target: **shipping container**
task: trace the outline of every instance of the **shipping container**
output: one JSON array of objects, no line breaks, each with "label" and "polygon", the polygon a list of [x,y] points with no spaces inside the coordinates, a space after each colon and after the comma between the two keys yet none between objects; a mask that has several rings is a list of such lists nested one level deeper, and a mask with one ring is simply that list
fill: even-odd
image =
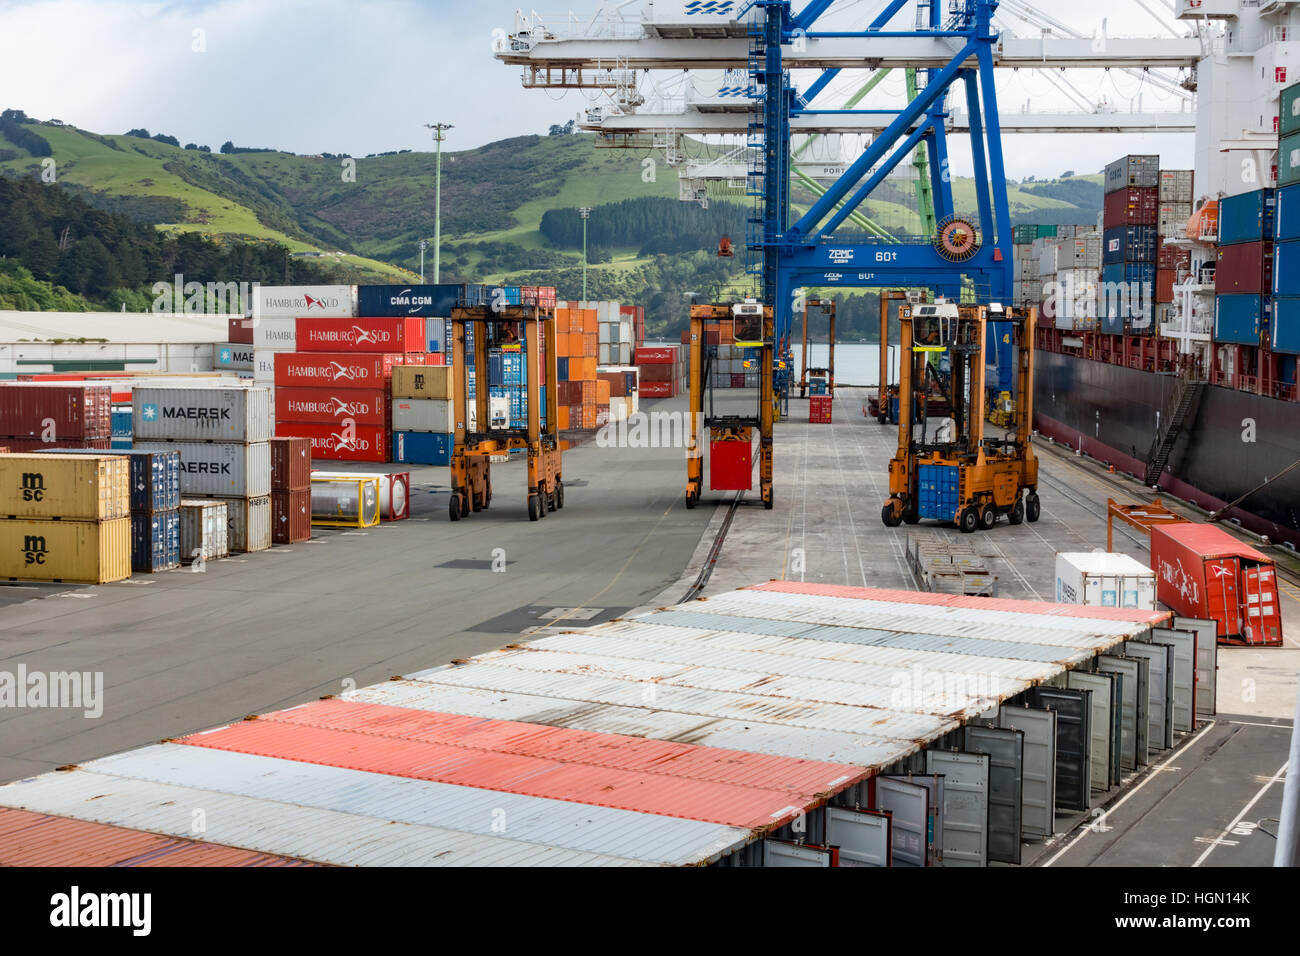
[{"label": "shipping container", "polygon": [[134,438],[149,441],[171,440],[255,443],[266,442],[273,433],[271,393],[266,389],[258,387],[221,387],[185,388],[140,386],[134,389]]},{"label": "shipping container", "polygon": [[672,365],[678,362],[681,354],[678,346],[664,346],[644,347],[636,349],[634,356],[634,364],[639,366],[656,364],[661,365]]},{"label": "shipping container", "polygon": [[1300,240],[1300,184],[1279,188],[1276,192],[1274,237],[1279,241]]},{"label": "shipping container", "polygon": [[1215,289],[1218,294],[1245,294],[1266,295],[1272,291],[1273,283],[1274,244],[1271,240],[1222,246],[1218,251],[1218,259],[1215,277]]},{"label": "shipping container", "polygon": [[300,318],[296,320],[296,351],[316,353],[327,352],[398,353],[423,352],[427,349],[425,320],[421,318],[361,317],[346,321],[326,319]]},{"label": "shipping container", "polygon": [[1277,171],[1277,183],[1279,187],[1293,185],[1300,183],[1300,133],[1294,133],[1281,139],[1279,143]]},{"label": "shipping container", "polygon": [[381,519],[385,521],[403,520],[409,517],[410,493],[410,473],[405,471],[378,475],[322,470],[313,472],[313,477],[362,479],[379,478],[380,509]]},{"label": "shipping container", "polygon": [[1160,244],[1157,256],[1157,270],[1171,270],[1185,272],[1189,272],[1191,267],[1191,256],[1190,249],[1181,248],[1166,244]]},{"label": "shipping container", "polygon": [[1157,270],[1156,277],[1156,287],[1155,302],[1160,303],[1172,303],[1174,299],[1174,289],[1176,273],[1170,270]]},{"label": "shipping container", "polygon": [[1151,263],[1155,261],[1158,237],[1154,226],[1137,225],[1135,226],[1119,226],[1105,230],[1103,238],[1102,261],[1105,265],[1129,263]]},{"label": "shipping container", "polygon": [[[1270,338],[1273,352],[1289,355],[1300,354],[1300,298],[1287,297],[1274,299]],[[1294,383],[1294,375],[1290,380]]]},{"label": "shipping container", "polygon": [[136,441],[135,448],[142,451],[172,451],[180,453],[180,488],[183,496],[250,497],[266,496],[271,490],[271,468],[270,445],[266,442],[245,445],[231,442],[172,442]]},{"label": "shipping container", "polygon": [[427,351],[431,353],[439,353],[443,351],[444,344],[451,346],[445,332],[447,320],[440,318],[426,318],[425,323],[425,339]]},{"label": "shipping container", "polygon": [[1214,525],[1188,522],[1151,528],[1151,563],[1157,579],[1157,598],[1180,615],[1217,622],[1217,638],[1223,643],[1278,646],[1283,643],[1279,599],[1273,559]]},{"label": "shipping container", "polygon": [[270,318],[263,317],[253,321],[252,335],[255,352],[259,350],[282,351],[294,351],[296,347],[296,337],[297,319],[292,317]]},{"label": "shipping container", "polygon": [[[461,287],[456,285],[441,285],[385,286],[360,286],[358,290],[358,316],[395,317],[450,318],[452,308],[456,306]],[[477,302],[469,304],[484,304]]]},{"label": "shipping container", "polygon": [[272,510],[270,494],[251,498],[223,498],[226,504],[228,549],[231,554],[257,552],[270,548],[272,541]]},{"label": "shipping container", "polygon": [[102,584],[123,580],[131,576],[131,518],[122,517],[101,521],[89,521],[19,518],[0,520],[0,578],[75,583]]},{"label": "shipping container", "polygon": [[1138,188],[1130,187],[1107,194],[1104,198],[1103,223],[1107,229],[1128,225],[1156,225],[1159,217],[1158,188]]},{"label": "shipping container", "polygon": [[1275,243],[1273,247],[1272,280],[1271,286],[1263,291],[1271,291],[1274,295],[1291,297],[1300,296],[1300,240]]},{"label": "shipping container", "polygon": [[1272,189],[1262,189],[1222,198],[1218,202],[1218,242],[1220,246],[1242,243],[1256,243],[1273,235],[1275,230],[1276,192]]},{"label": "shipping container", "polygon": [[1240,294],[1236,295],[1221,295],[1216,298],[1216,315],[1214,339],[1218,343],[1259,346],[1263,332],[1267,329],[1272,306],[1269,298],[1256,295]]},{"label": "shipping container", "polygon": [[427,399],[393,399],[392,404],[392,427],[395,431],[448,433],[454,430],[452,403],[448,401]]},{"label": "shipping container", "polygon": [[1125,554],[1096,551],[1077,553],[1058,553],[1056,561],[1056,603],[1108,607],[1138,608],[1155,611],[1155,573],[1148,567]]},{"label": "shipping container", "polygon": [[255,367],[255,350],[251,344],[226,343],[214,346],[214,368],[238,371],[253,371]]},{"label": "shipping container", "polygon": [[404,355],[396,353],[388,354],[360,353],[324,353],[302,354],[281,352],[274,355],[276,387],[320,387],[370,389],[382,389],[386,387],[394,366],[406,364]]},{"label": "shipping container", "polygon": [[226,558],[229,554],[228,535],[228,523],[225,499],[183,499],[179,510],[180,520],[181,559],[183,564]]},{"label": "shipping container", "polygon": [[1161,169],[1159,175],[1159,200],[1162,204],[1173,203],[1192,203],[1194,199],[1194,170],[1167,170]]},{"label": "shipping container", "polygon": [[272,466],[272,489],[282,491],[296,491],[310,488],[311,462],[311,443],[309,439],[293,437],[277,436],[270,439]]},{"label": "shipping container", "polygon": [[112,389],[107,385],[21,383],[17,382],[0,382],[0,438],[38,439],[47,443],[86,439],[111,439]]},{"label": "shipping container", "polygon": [[1154,187],[1158,188],[1160,183],[1159,155],[1128,155],[1106,166],[1104,174],[1104,191],[1108,194],[1131,187],[1145,188]]},{"label": "shipping container", "polygon": [[44,453],[66,449],[90,449],[107,452],[112,449],[114,442],[112,438],[44,441],[38,438],[17,438],[4,438],[5,445],[11,453]]},{"label": "shipping container", "polygon": [[255,291],[252,316],[258,320],[270,317],[287,317],[291,319],[301,317],[353,317],[357,315],[357,292],[355,286],[259,286]]},{"label": "shipping container", "polygon": [[1285,137],[1300,131],[1300,82],[1284,88],[1280,94],[1279,129],[1280,136]]},{"label": "shipping container", "polygon": [[129,515],[131,502],[130,467],[124,457],[93,457],[51,454],[0,455],[0,516],[90,520],[114,519]]},{"label": "shipping container", "polygon": [[276,544],[291,544],[311,540],[311,494],[310,487],[302,489],[289,491],[279,490],[272,492],[272,541]]},{"label": "shipping container", "polygon": [[[131,449],[113,452],[127,459],[130,475],[130,512],[138,513],[173,510],[179,507],[180,497],[180,457],[178,452],[153,452]],[[83,455],[103,455],[101,450],[73,449],[56,449],[50,454]]]},{"label": "shipping container", "polygon": [[406,464],[449,465],[453,448],[454,436],[450,434],[439,434],[419,432],[406,432],[394,431],[393,436],[393,462]]},{"label": "shipping container", "polygon": [[385,390],[321,387],[306,388],[294,387],[279,387],[275,395],[275,416],[277,422],[342,423],[349,419],[357,424],[383,426],[389,421],[389,401]]},{"label": "shipping container", "polygon": [[155,573],[180,567],[180,513],[178,509],[131,514],[131,564],[133,572]]},{"label": "shipping container", "polygon": [[382,462],[388,461],[390,431],[383,426],[306,423],[278,423],[277,429],[282,435],[306,438],[311,441],[311,454],[313,459],[340,461],[359,461]]},{"label": "shipping container", "polygon": [[1185,238],[1187,233],[1187,224],[1193,212],[1192,203],[1162,203],[1158,209],[1157,230],[1160,237]]},{"label": "shipping container", "polygon": [[228,323],[228,335],[229,343],[233,345],[252,346],[254,343],[252,318],[229,318]]},{"label": "shipping container", "polygon": [[392,369],[391,394],[393,399],[422,399],[449,400],[453,398],[452,389],[452,368],[447,366],[423,367],[399,366]]},{"label": "shipping container", "polygon": [[377,476],[354,478],[326,478],[313,476],[311,492],[312,523],[320,525],[334,527],[369,527],[380,524],[380,508],[379,481]]}]

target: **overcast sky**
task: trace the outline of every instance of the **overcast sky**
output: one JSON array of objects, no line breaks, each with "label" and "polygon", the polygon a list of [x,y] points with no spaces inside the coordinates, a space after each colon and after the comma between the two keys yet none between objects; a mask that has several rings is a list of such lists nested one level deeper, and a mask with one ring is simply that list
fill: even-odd
[{"label": "overcast sky", "polygon": [[[545,132],[548,126],[574,117],[589,102],[580,92],[562,95],[521,88],[517,69],[496,63],[491,52],[493,28],[512,29],[517,0],[0,0],[0,106],[20,108],[40,119],[56,118],[99,133],[121,133],[139,126],[216,148],[225,141],[304,153],[343,152],[358,155],[397,149],[430,147],[425,122],[453,122],[448,149],[470,148],[513,135]],[[1125,152],[1161,152],[1167,166],[1192,166],[1192,136],[1077,136],[1065,138],[1038,135],[1008,138],[1008,175],[1056,175],[1066,169],[1093,171]],[[1155,19],[1130,0],[1033,0],[1032,5],[1090,35],[1108,16],[1110,35],[1169,35]],[[1148,109],[1176,106],[1123,73],[1074,73],[1088,98],[1106,98],[1122,109],[1140,93]],[[1017,74],[1000,81],[1002,111],[1050,109],[1065,102],[1046,80],[1034,74]],[[840,0],[836,23],[862,23],[885,0]],[[601,0],[568,0],[579,12],[596,10]],[[969,172],[969,162],[955,149],[954,164],[958,173]]]}]

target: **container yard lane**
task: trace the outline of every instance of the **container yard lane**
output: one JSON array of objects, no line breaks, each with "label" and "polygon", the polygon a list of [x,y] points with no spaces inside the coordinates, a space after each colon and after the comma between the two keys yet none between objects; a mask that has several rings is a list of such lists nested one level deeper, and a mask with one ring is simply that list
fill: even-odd
[{"label": "container yard lane", "polygon": [[[523,462],[495,465],[492,507],[455,524],[448,521],[447,468],[412,466],[411,519],[360,530],[315,529],[312,541],[207,563],[200,574],[184,569],[93,588],[35,584],[0,588],[0,627],[5,671],[103,673],[103,715],[90,720],[74,708],[0,708],[0,780],[8,781],[385,679],[503,646],[539,628],[592,625],[649,601],[679,577],[700,539],[711,512],[681,507],[684,467],[682,448],[602,448],[591,441],[565,453],[566,507],[535,523],[526,520]],[[681,410],[683,398],[653,403],[658,411]],[[387,466],[357,466],[349,470],[382,472]]]}]

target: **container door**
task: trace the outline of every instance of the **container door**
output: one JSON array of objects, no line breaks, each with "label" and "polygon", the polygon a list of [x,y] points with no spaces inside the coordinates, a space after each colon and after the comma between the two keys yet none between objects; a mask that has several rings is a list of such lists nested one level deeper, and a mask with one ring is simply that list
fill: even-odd
[{"label": "container door", "polygon": [[1019,864],[1021,858],[1024,734],[1019,730],[967,725],[964,731],[963,749],[968,752],[987,754],[990,759],[989,782],[989,861]]},{"label": "container door", "polygon": [[1173,702],[1171,721],[1173,732],[1190,733],[1194,726],[1196,656],[1196,632],[1190,630],[1157,628],[1152,631],[1157,642],[1171,645],[1174,650],[1174,663],[1172,672]]},{"label": "container door", "polygon": [[1205,561],[1206,605],[1210,613],[1219,623],[1219,637],[1236,636],[1242,634],[1238,590],[1239,563],[1237,558],[1224,558]]},{"label": "container door", "polygon": [[1003,705],[999,711],[998,722],[1001,727],[1020,730],[1023,734],[1023,766],[1021,823],[1022,835],[1030,837],[1047,838],[1053,835],[1055,811],[1056,713],[1048,710]]},{"label": "container door", "polygon": [[942,848],[944,843],[943,825],[944,779],[943,774],[921,775],[910,774],[904,779],[927,790],[929,817],[927,835],[927,866],[943,866]]},{"label": "container door", "polygon": [[1157,644],[1138,641],[1130,641],[1125,643],[1125,655],[1135,657],[1143,657],[1149,661],[1148,699],[1149,703],[1148,719],[1148,746],[1150,750],[1167,750],[1172,744],[1171,712],[1172,708],[1172,690],[1171,677],[1172,647],[1165,644]]},{"label": "container door", "polygon": [[826,811],[826,841],[829,846],[839,850],[839,867],[884,867],[890,865],[891,820],[888,813],[827,806]]},{"label": "container door", "polygon": [[763,867],[831,867],[831,850],[826,848],[802,845],[769,839],[764,841],[763,854]]},{"label": "container door", "polygon": [[1115,674],[1123,678],[1119,687],[1122,713],[1120,724],[1120,767],[1122,772],[1134,772],[1137,765],[1137,720],[1138,664],[1137,660],[1111,655],[1098,655],[1097,662],[1099,673]]},{"label": "container door", "polygon": [[1118,746],[1118,741],[1112,741],[1112,702],[1114,698],[1113,674],[1088,673],[1072,670],[1068,672],[1068,685],[1071,689],[1091,691],[1091,736],[1090,785],[1092,790],[1104,792],[1111,786],[1112,747]]},{"label": "container door", "polygon": [[1195,715],[1197,719],[1207,720],[1213,717],[1217,711],[1217,656],[1216,623],[1212,621],[1176,616],[1173,625],[1180,630],[1193,630],[1197,633],[1196,652],[1197,656],[1195,685],[1196,691]]},{"label": "container door", "polygon": [[1256,565],[1243,569],[1244,611],[1245,615],[1243,635],[1248,644],[1281,644],[1281,625],[1275,567]]},{"label": "container door", "polygon": [[1039,686],[1032,689],[1031,698],[1034,706],[1055,711],[1057,718],[1055,784],[1056,807],[1077,810],[1088,810],[1090,806],[1091,691]]},{"label": "container door", "polygon": [[942,855],[944,867],[965,866],[986,867],[988,860],[989,786],[990,761],[988,755],[938,751],[926,751],[927,773],[944,775],[942,812],[944,821]]},{"label": "container door", "polygon": [[892,822],[891,849],[891,865],[901,867],[922,867],[927,865],[927,848],[930,824],[929,789],[900,776],[880,776],[875,780],[876,809],[889,814]]}]

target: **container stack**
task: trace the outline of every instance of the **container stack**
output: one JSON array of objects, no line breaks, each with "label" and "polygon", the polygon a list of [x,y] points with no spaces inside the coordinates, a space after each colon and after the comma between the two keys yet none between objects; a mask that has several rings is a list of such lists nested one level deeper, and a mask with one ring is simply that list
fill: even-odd
[{"label": "container stack", "polygon": [[[735,345],[734,326],[731,320],[724,320],[705,328],[704,356],[710,367],[709,381],[713,388],[757,388],[759,384],[759,373],[753,363],[757,355],[751,350]],[[689,345],[689,329],[681,333],[681,346]]]},{"label": "container stack", "polygon": [[1157,234],[1160,212],[1160,171],[1158,155],[1128,155],[1108,165],[1104,174],[1104,189],[1101,320],[1102,331],[1113,334],[1150,335],[1157,331],[1154,310]]},{"label": "container stack", "polygon": [[0,443],[14,452],[34,452],[54,448],[92,448],[108,451],[111,445],[112,425],[112,389],[106,385],[88,385],[80,382],[47,384],[0,382]]},{"label": "container stack", "polygon": [[272,469],[272,542],[276,544],[291,544],[309,540],[311,536],[311,476],[312,472],[311,443],[309,439],[292,437],[272,437],[270,441]]},{"label": "container stack", "polygon": [[449,465],[455,436],[452,406],[453,369],[449,366],[402,366],[394,368],[391,381],[393,436],[393,461],[414,464]]},{"label": "container stack", "polygon": [[580,306],[594,306],[597,312],[598,342],[598,364],[602,366],[630,365],[635,342],[635,319],[633,315],[624,315],[619,302],[600,301],[589,303],[580,303]]},{"label": "container stack", "polygon": [[[236,553],[266,550],[271,544],[271,394],[265,387],[137,387],[134,391],[134,429],[138,451],[179,451],[181,472],[180,489],[186,499],[213,498],[227,505],[225,516],[228,521],[228,550]],[[182,528],[183,559],[192,555]]]},{"label": "container stack", "polygon": [[1156,307],[1158,320],[1157,327],[1174,318],[1174,288],[1189,276],[1191,267],[1191,249],[1166,244],[1166,240],[1186,237],[1188,223],[1193,211],[1193,198],[1194,174],[1192,170],[1161,170],[1160,177],[1157,235]]},{"label": "container stack", "polygon": [[253,379],[257,385],[273,389],[275,384],[275,357],[279,352],[296,352],[296,322],[299,317],[345,319],[357,316],[357,289],[353,286],[261,286],[255,292],[252,317],[244,320],[231,320],[231,360],[235,361],[236,346],[253,346]]},{"label": "container stack", "polygon": [[642,346],[635,351],[634,359],[639,375],[638,397],[646,399],[675,397],[686,389],[687,372],[687,349],[676,345]]},{"label": "container stack", "polygon": [[1292,369],[1291,381],[1294,381],[1295,356],[1300,354],[1300,83],[1282,90],[1279,126],[1280,136],[1278,170],[1278,183],[1275,219],[1274,305],[1269,343],[1272,352],[1283,356]]},{"label": "container stack", "polygon": [[131,486],[129,465],[124,457],[19,453],[0,456],[0,578],[99,584],[123,580],[131,576]]},{"label": "container stack", "polygon": [[[637,366],[628,364],[616,366],[598,367],[597,373],[598,381],[608,386],[609,422],[618,422],[627,420],[639,411],[639,370]],[[598,402],[601,395],[598,391]]]},{"label": "container stack", "polygon": [[1218,259],[1215,276],[1216,304],[1215,341],[1219,343],[1257,347],[1267,340],[1273,307],[1274,241],[1275,229],[1276,191],[1270,187],[1223,198],[1219,202]]},{"label": "container stack", "polygon": [[[1018,225],[1013,227],[1013,306],[1020,308],[1039,307],[1041,298],[1038,280],[1038,262],[1033,255],[1033,243],[1038,238],[1036,225]],[[1040,324],[1044,317],[1040,315]]]},{"label": "container stack", "polygon": [[589,430],[597,427],[597,368],[599,364],[599,329],[598,310],[594,303],[559,302],[556,312],[557,344],[557,427],[561,430]]}]

